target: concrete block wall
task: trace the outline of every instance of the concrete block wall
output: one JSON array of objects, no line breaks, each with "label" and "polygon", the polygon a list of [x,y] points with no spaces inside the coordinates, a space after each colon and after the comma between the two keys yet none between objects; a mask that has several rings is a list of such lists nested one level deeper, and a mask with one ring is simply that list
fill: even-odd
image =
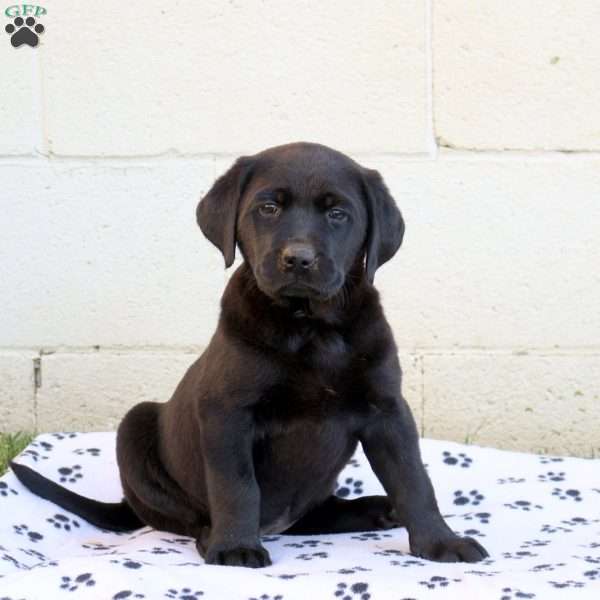
[{"label": "concrete block wall", "polygon": [[198,199],[238,155],[302,138],[336,147],[383,174],[407,220],[406,242],[395,259],[378,272],[376,280],[399,346],[407,395],[423,435],[516,449],[590,456],[600,453],[600,9],[597,2],[482,0],[271,2],[120,3],[110,0],[98,5],[49,0],[42,21],[46,29],[37,48],[13,48],[6,37],[0,41],[3,81],[0,91],[0,430],[114,429],[129,406],[143,400],[167,400],[183,373],[207,344],[217,322],[219,297],[229,276],[217,251],[200,235],[193,215]]}]

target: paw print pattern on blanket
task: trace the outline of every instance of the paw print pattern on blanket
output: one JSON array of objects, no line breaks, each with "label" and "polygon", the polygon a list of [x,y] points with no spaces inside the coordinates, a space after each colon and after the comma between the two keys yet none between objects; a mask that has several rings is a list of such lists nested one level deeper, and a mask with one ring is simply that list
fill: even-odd
[{"label": "paw print pattern on blanket", "polygon": [[363,482],[359,480],[355,480],[349,477],[344,480],[342,484],[338,484],[336,491],[336,495],[343,498],[347,497],[351,495],[357,496],[363,494]]},{"label": "paw print pattern on blanket", "polygon": [[349,584],[345,582],[339,582],[333,595],[340,600],[368,600],[372,597],[368,591],[368,583],[358,582]]},{"label": "paw print pattern on blanket", "polygon": [[[196,551],[193,539],[147,528],[116,534],[96,528],[82,519],[30,494],[10,472],[0,478],[0,506],[8,519],[0,519],[0,598],[59,600],[69,598],[119,600],[298,600],[328,598],[332,600],[431,600],[453,598],[464,600],[566,600],[597,600],[600,596],[600,503],[600,460],[584,460],[511,453],[425,439],[422,443],[423,461],[428,464],[440,508],[453,532],[480,540],[490,552],[490,558],[476,564],[441,564],[411,556],[405,528],[318,536],[267,535],[261,539],[273,557],[273,565],[265,570],[206,566]],[[17,460],[85,496],[111,502],[122,499],[114,455],[115,433],[76,433],[40,434]],[[383,493],[360,448],[338,477],[337,494],[348,498]]]}]

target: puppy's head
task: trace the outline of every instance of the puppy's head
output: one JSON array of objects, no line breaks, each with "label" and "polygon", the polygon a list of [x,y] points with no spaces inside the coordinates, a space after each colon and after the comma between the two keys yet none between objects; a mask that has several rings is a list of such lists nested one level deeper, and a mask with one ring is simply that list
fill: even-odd
[{"label": "puppy's head", "polygon": [[236,243],[251,268],[260,289],[275,300],[290,298],[307,298],[325,300],[335,295],[343,286],[348,273],[357,260],[364,260],[367,276],[371,282],[377,268],[393,256],[401,244],[404,232],[404,223],[400,212],[378,172],[364,168],[348,157],[322,145],[307,143],[296,143],[268,149],[256,155],[241,158],[218,179],[197,207],[197,221],[204,235],[222,252],[227,268],[233,263]]}]

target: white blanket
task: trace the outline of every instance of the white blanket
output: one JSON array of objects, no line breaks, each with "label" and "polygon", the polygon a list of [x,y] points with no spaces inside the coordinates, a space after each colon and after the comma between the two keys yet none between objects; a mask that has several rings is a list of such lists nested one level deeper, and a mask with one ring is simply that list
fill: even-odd
[{"label": "white blanket", "polygon": [[[356,600],[407,599],[513,600],[531,598],[539,600],[600,599],[600,461],[538,456],[423,439],[423,457],[433,481],[441,511],[454,531],[477,538],[489,551],[490,559],[478,564],[439,564],[410,556],[406,530],[322,536],[268,536],[263,539],[274,565],[259,570],[205,565],[197,553],[192,540],[147,528],[128,534],[106,533],[25,490],[10,472],[0,479],[0,599],[18,600],[88,599],[255,600]],[[79,493],[105,501],[118,501],[121,496],[114,453],[115,433],[41,434],[17,459]],[[347,497],[383,492],[360,450],[340,476],[338,494]]]}]

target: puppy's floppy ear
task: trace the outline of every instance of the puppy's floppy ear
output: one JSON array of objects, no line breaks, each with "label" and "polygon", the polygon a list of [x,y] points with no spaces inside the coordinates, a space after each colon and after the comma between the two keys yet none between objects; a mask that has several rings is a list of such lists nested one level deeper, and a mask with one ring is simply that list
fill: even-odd
[{"label": "puppy's floppy ear", "polygon": [[239,204],[246,184],[249,179],[252,161],[250,157],[240,157],[227,172],[218,178],[211,188],[198,204],[196,212],[197,220],[199,226],[206,238],[220,250],[224,257],[226,268],[231,266],[235,257],[236,235],[236,223]]},{"label": "puppy's floppy ear", "polygon": [[375,170],[363,168],[362,171],[368,218],[366,249],[366,271],[369,281],[373,282],[376,270],[383,264],[393,257],[401,245],[405,229],[405,225],[400,211],[397,206],[379,172]]}]

